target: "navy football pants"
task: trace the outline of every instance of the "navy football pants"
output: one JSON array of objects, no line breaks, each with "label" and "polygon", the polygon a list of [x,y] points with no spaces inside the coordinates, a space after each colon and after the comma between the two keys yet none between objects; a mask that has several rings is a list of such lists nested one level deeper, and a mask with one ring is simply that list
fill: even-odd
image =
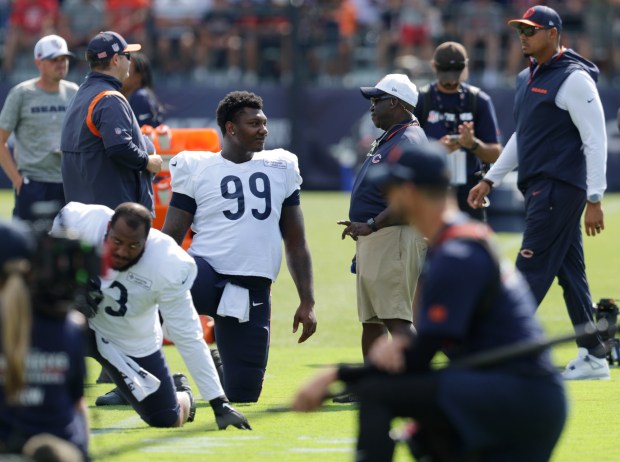
[{"label": "navy football pants", "polygon": [[[231,276],[218,274],[202,257],[194,257],[198,267],[198,274],[191,291],[194,304],[198,313],[213,316],[215,323],[215,337],[223,365],[224,379],[223,388],[229,400],[233,402],[256,402],[260,395],[267,364],[270,336],[270,285],[267,279],[261,278]],[[249,288],[250,304],[249,322],[241,323],[235,318],[218,316],[216,312],[225,286],[228,281]]]},{"label": "navy football pants", "polygon": [[[586,200],[586,192],[566,183],[549,179],[540,179],[530,182],[525,192],[526,223],[521,249],[517,258],[516,265],[528,282],[539,306],[556,276],[562,289],[567,309],[574,327],[593,320],[592,301],[586,276],[581,227],[580,223]],[[577,342],[578,346],[586,348],[597,356],[604,356],[600,339],[591,337]]]},{"label": "navy football pants", "polygon": [[120,372],[105,359],[101,355],[97,348],[94,332],[89,328],[88,333],[87,354],[99,362],[113,380],[120,393],[147,424],[154,427],[173,427],[179,418],[180,410],[173,381],[162,350],[142,358],[130,357],[144,369],[151,373],[161,381],[159,388],[139,403],[126,384]]}]

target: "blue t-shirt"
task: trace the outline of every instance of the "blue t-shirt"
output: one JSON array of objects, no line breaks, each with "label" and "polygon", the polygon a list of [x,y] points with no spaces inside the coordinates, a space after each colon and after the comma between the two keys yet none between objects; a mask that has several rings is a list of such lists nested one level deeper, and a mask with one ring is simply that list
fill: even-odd
[{"label": "blue t-shirt", "polygon": [[[0,383],[0,441],[8,448],[18,451],[29,437],[42,433],[49,433],[76,444],[86,454],[88,436],[85,431],[85,423],[75,411],[76,403],[84,396],[85,359],[85,342],[83,328],[68,318],[64,319],[50,318],[35,312],[31,334],[31,344],[27,359],[27,367],[26,388],[21,392],[19,405],[7,405],[4,392],[4,385]],[[0,361],[0,374],[4,376],[4,361]]]},{"label": "blue t-shirt", "polygon": [[[422,127],[429,139],[437,140],[448,134],[458,134],[458,126],[464,122],[474,122],[474,132],[476,137],[485,143],[499,143],[499,130],[495,110],[489,95],[482,91],[478,91],[475,113],[471,112],[473,109],[469,92],[470,85],[462,84],[462,91],[455,93],[443,93],[438,90],[435,82],[430,87],[430,107],[426,121],[422,121]],[[481,167],[481,161],[472,153],[466,150],[467,154],[467,169],[468,183],[476,182],[474,175]],[[419,119],[425,111],[424,105],[427,99],[420,97],[414,113]]]},{"label": "blue t-shirt", "polygon": [[374,182],[368,180],[369,171],[385,162],[390,152],[396,148],[405,149],[409,146],[429,143],[423,130],[414,121],[405,121],[395,125],[376,140],[377,146],[367,157],[355,179],[351,195],[349,218],[351,222],[366,222],[369,218],[374,218],[380,213],[387,208],[387,203],[382,191]]}]

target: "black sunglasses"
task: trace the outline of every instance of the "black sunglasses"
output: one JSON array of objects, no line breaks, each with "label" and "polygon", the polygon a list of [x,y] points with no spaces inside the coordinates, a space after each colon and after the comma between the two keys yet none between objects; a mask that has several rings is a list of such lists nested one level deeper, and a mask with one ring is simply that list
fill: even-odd
[{"label": "black sunglasses", "polygon": [[464,62],[459,62],[457,63],[453,63],[445,65],[440,65],[436,63],[435,63],[437,71],[439,72],[443,72],[462,71],[465,67],[466,63]]},{"label": "black sunglasses", "polygon": [[376,97],[371,97],[370,100],[372,105],[377,105],[375,104],[383,100],[395,98],[393,96],[387,95],[386,96]]},{"label": "black sunglasses", "polygon": [[532,37],[537,31],[542,30],[544,29],[540,27],[530,26],[526,26],[528,27],[520,27],[516,29],[518,35],[523,35],[527,37]]},{"label": "black sunglasses", "polygon": [[120,56],[125,56],[129,61],[131,58],[130,52],[118,52],[117,54]]}]

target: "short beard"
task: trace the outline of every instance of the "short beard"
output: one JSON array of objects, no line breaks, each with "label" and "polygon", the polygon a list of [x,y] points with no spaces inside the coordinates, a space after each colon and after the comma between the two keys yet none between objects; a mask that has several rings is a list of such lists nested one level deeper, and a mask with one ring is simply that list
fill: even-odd
[{"label": "short beard", "polygon": [[116,271],[122,272],[126,271],[136,264],[140,260],[144,253],[146,249],[146,244],[140,254],[136,256],[133,260],[130,261],[122,268],[119,269],[111,268]]}]

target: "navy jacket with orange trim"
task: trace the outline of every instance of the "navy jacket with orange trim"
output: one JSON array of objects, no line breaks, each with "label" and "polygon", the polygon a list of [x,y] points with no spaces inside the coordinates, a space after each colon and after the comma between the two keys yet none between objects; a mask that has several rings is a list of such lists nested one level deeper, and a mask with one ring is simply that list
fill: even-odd
[{"label": "navy jacket with orange trim", "polygon": [[92,128],[99,132],[98,137],[87,124],[89,106],[98,94],[104,91],[118,91],[122,83],[115,78],[98,72],[91,72],[81,86],[67,110],[61,135],[62,171],[65,200],[92,204],[99,204],[114,208],[121,203],[129,201],[139,203],[153,211],[152,175],[146,169],[148,158],[147,148],[138,123],[127,100],[119,94],[106,95],[98,101],[92,111]]}]

